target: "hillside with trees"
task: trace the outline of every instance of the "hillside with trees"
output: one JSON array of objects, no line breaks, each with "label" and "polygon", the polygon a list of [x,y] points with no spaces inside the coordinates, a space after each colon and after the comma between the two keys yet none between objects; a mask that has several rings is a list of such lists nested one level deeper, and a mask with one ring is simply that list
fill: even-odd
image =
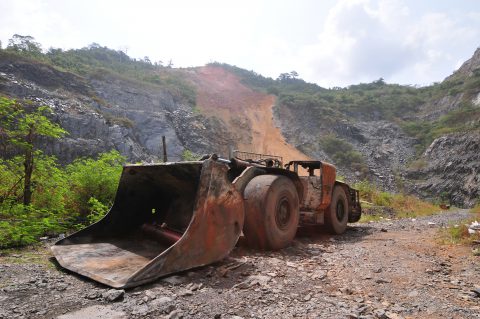
[{"label": "hillside with trees", "polygon": [[79,49],[65,50],[52,48],[45,50],[31,36],[14,35],[5,48],[0,49],[1,141],[0,171],[1,241],[10,245],[28,243],[45,234],[60,232],[93,222],[105,213],[112,201],[122,164],[126,162],[153,162],[163,160],[162,137],[166,136],[168,160],[195,159],[199,154],[214,153],[227,157],[231,148],[241,148],[256,152],[276,151],[286,159],[291,156],[319,159],[335,163],[341,176],[351,183],[362,182],[378,190],[418,195],[437,202],[442,201],[465,207],[474,206],[480,195],[479,143],[480,139],[480,50],[456,72],[442,82],[423,87],[388,84],[383,79],[344,87],[325,88],[304,81],[296,71],[284,72],[274,79],[224,63],[214,63],[198,68],[174,68],[172,63],[131,58],[124,52],[95,44]]}]

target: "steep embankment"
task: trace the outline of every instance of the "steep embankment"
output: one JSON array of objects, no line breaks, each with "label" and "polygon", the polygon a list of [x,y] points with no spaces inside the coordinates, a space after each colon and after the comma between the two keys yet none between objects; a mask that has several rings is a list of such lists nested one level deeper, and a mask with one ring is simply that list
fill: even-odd
[{"label": "steep embankment", "polygon": [[412,191],[423,197],[440,198],[458,206],[471,207],[480,201],[480,49],[477,49],[471,59],[467,60],[460,68],[438,85],[441,90],[420,107],[419,116],[422,120],[417,130],[433,140],[415,163],[408,170],[408,178]]},{"label": "steep embankment", "polygon": [[[103,69],[91,71],[83,75],[66,72],[46,63],[24,58],[17,55],[2,53],[0,61],[0,93],[13,98],[31,100],[36,105],[48,105],[54,113],[53,118],[70,133],[65,138],[44,142],[40,146],[46,153],[55,155],[63,162],[69,162],[80,156],[91,156],[116,148],[131,161],[155,161],[162,158],[161,145],[162,136],[166,136],[169,160],[180,160],[185,149],[199,154],[216,153],[222,156],[228,156],[230,147],[246,151],[271,154],[281,156],[285,159],[306,159],[306,156],[287,143],[274,123],[272,113],[275,97],[249,88],[242,84],[237,76],[218,67],[205,67],[186,70],[159,68],[150,72],[160,79],[156,84]],[[197,91],[197,108],[181,98],[184,90],[188,88],[183,81],[192,81]]]},{"label": "steep embankment", "polygon": [[[231,135],[235,137],[235,145],[239,150],[281,156],[284,162],[295,159],[309,159],[306,155],[287,143],[280,130],[274,122],[272,109],[275,103],[275,96],[266,94],[252,89],[241,83],[240,78],[220,67],[212,66],[205,66],[193,70],[188,73],[197,89],[197,106],[203,114],[209,117],[216,117],[225,123]],[[222,135],[225,132],[217,132]]]},{"label": "steep embankment", "polygon": [[385,83],[382,79],[345,88],[325,89],[292,76],[275,80],[235,67],[218,63],[204,67],[185,69],[176,69],[129,58],[123,52],[94,46],[76,50],[56,51],[34,57],[28,53],[0,50],[0,93],[15,98],[33,100],[35,105],[49,105],[54,112],[53,118],[71,134],[62,139],[43,143],[42,147],[47,153],[56,155],[64,163],[80,156],[90,156],[115,148],[133,162],[158,160],[162,158],[161,136],[167,136],[168,161],[180,160],[186,149],[198,154],[213,153],[228,157],[230,147],[246,151],[282,156],[284,160],[313,158],[333,162],[350,182],[365,178],[390,191],[404,190],[433,198],[448,197],[457,206],[470,206],[478,200],[480,175],[477,140],[480,127],[480,49],[456,72],[441,83],[422,88]]},{"label": "steep embankment", "polygon": [[161,136],[166,135],[169,142],[169,153],[181,153],[182,147],[171,122],[168,117],[170,110],[182,108],[182,104],[175,101],[170,93],[158,87],[149,87],[105,73],[101,78],[85,77],[62,71],[51,66],[14,57],[2,56],[0,60],[0,93],[16,99],[26,99],[33,102],[32,106],[45,105],[49,106],[53,112],[53,119],[69,132],[64,139],[44,141],[39,145],[46,153],[55,155],[63,162],[69,162],[81,156],[93,156],[99,153],[117,149],[132,162],[154,160],[161,152]]},{"label": "steep embankment", "polygon": [[479,167],[480,163],[480,132],[449,134],[436,139],[417,162],[415,166],[410,169],[408,173],[409,180],[413,183],[412,187],[414,191],[423,197],[439,197],[456,205],[471,207],[475,205],[480,198],[480,171]]}]

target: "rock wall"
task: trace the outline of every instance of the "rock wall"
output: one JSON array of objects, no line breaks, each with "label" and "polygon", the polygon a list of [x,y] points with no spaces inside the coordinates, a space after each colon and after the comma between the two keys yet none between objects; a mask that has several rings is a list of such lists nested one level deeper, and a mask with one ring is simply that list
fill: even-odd
[{"label": "rock wall", "polygon": [[131,162],[148,162],[157,161],[163,158],[162,136],[166,136],[168,161],[181,160],[183,151],[187,149],[200,154],[214,152],[228,155],[228,145],[234,145],[235,141],[228,131],[228,127],[216,118],[208,118],[200,114],[195,114],[190,106],[176,100],[174,96],[161,87],[147,85],[112,76],[104,75],[100,78],[83,78],[67,72],[62,72],[44,65],[29,64],[25,62],[1,60],[0,65],[0,93],[15,98],[32,100],[35,106],[48,105],[53,111],[53,119],[70,133],[62,139],[40,141],[39,147],[48,154],[57,156],[61,162],[67,163],[78,157],[85,156],[94,156],[99,153],[116,149]]},{"label": "rock wall", "polygon": [[[201,154],[214,152],[227,157],[229,146],[235,147],[244,137],[251,137],[253,128],[233,113],[232,120],[226,123],[214,114],[207,116],[176,98],[164,87],[133,81],[117,76],[105,74],[94,78],[85,78],[44,65],[17,60],[1,59],[0,64],[0,93],[13,97],[32,100],[35,105],[48,105],[54,112],[53,119],[70,133],[62,139],[40,141],[41,147],[46,153],[56,155],[64,164],[80,156],[93,156],[99,153],[116,149],[126,156],[130,162],[153,162],[162,158],[162,136],[166,136],[169,161],[180,160],[185,149]],[[320,141],[321,136],[332,133],[346,140],[358,151],[362,153],[368,167],[368,178],[382,188],[391,191],[398,191],[398,184],[405,184],[409,190],[422,196],[437,198],[441,195],[449,197],[454,205],[471,206],[479,199],[480,133],[469,133],[448,135],[435,140],[422,157],[423,166],[414,165],[415,169],[407,168],[415,156],[414,148],[415,140],[407,136],[397,124],[386,120],[362,120],[349,117],[334,117],[330,114],[311,114],[311,110],[289,108],[277,105],[274,110],[274,120],[289,143],[312,158],[333,162],[323,150]],[[462,96],[458,95],[429,102],[420,108],[419,118],[432,120],[457,107]],[[339,167],[339,172],[351,183],[357,180],[358,175],[348,167]],[[464,72],[470,74],[472,67],[469,63]],[[473,98],[480,100],[478,94]]]},{"label": "rock wall", "polygon": [[410,169],[407,176],[413,181],[413,185],[412,190],[423,197],[430,197],[434,198],[440,196],[450,201],[454,205],[462,207],[470,207],[476,204],[480,199],[480,132],[473,133],[451,134],[436,139],[425,152],[420,160],[420,166],[415,169]]},{"label": "rock wall", "polygon": [[[391,191],[398,191],[398,184],[403,182],[403,173],[408,163],[415,155],[414,146],[415,140],[406,135],[397,124],[385,120],[371,121],[355,121],[354,119],[332,120],[326,115],[324,119],[312,116],[304,110],[293,110],[284,106],[277,106],[275,110],[276,121],[281,129],[288,142],[294,145],[311,157],[333,163],[332,159],[322,150],[321,137],[332,133],[350,143],[354,149],[362,154],[368,169],[367,178],[383,189]],[[339,175],[345,176],[350,183],[365,178],[349,167],[339,166]]]}]

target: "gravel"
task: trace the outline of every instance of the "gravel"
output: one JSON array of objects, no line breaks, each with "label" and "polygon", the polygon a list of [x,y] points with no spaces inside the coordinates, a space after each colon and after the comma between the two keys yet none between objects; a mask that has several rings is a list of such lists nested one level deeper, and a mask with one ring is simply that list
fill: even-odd
[{"label": "gravel", "polygon": [[301,230],[291,246],[277,252],[261,252],[239,245],[230,256],[216,264],[172,276],[147,285],[124,291],[109,288],[66,271],[57,266],[46,248],[35,251],[43,262],[28,260],[32,250],[26,249],[14,253],[4,252],[0,258],[0,318],[160,318],[353,318],[480,318],[480,272],[479,259],[471,253],[471,247],[439,244],[437,237],[439,228],[468,217],[468,211],[460,210],[422,218],[384,221],[350,226],[344,235],[332,236],[306,229]]}]

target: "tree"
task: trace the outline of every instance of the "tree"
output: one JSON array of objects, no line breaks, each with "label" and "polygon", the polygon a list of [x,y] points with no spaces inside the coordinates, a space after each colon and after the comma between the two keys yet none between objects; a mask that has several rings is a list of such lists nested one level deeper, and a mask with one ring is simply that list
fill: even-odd
[{"label": "tree", "polygon": [[294,80],[297,78],[298,78],[299,74],[296,71],[292,71],[288,73],[282,73],[278,76],[277,80],[279,81],[283,81]]},{"label": "tree", "polygon": [[88,48],[89,50],[93,50],[102,48],[101,45],[95,42],[94,42],[90,44],[89,43]]},{"label": "tree", "polygon": [[14,34],[13,36],[9,41],[7,48],[16,51],[18,51],[36,53],[41,53],[41,47],[40,43],[36,42],[34,38],[31,36],[23,36],[18,34]]},{"label": "tree", "polygon": [[51,112],[48,106],[41,106],[31,111],[27,111],[22,104],[14,100],[0,96],[0,139],[4,144],[9,144],[21,150],[23,154],[24,162],[24,170],[22,178],[24,182],[23,199],[23,204],[28,206],[31,202],[32,192],[32,174],[34,169],[35,143],[38,137],[42,137],[59,138],[68,133],[58,125],[45,116]]},{"label": "tree", "polygon": [[291,71],[290,73],[290,77],[294,79],[298,77],[300,75],[295,71]]},{"label": "tree", "polygon": [[277,80],[282,81],[288,80],[292,78],[291,77],[290,73],[282,73],[278,76]]}]

